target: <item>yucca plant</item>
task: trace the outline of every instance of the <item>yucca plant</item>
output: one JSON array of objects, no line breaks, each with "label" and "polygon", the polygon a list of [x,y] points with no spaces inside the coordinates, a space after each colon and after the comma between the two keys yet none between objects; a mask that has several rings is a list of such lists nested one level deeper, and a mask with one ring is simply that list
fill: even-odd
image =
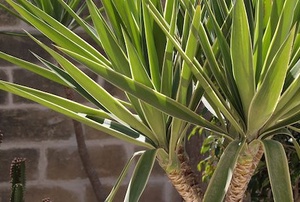
[{"label": "yucca plant", "polygon": [[[146,150],[135,153],[126,166],[106,200],[112,201],[119,186],[134,158],[139,158],[127,190],[125,201],[137,201],[145,187],[155,160],[157,160],[185,201],[241,201],[250,179],[262,155],[265,155],[270,180],[275,201],[293,201],[287,161],[282,145],[271,138],[279,134],[290,136],[300,158],[300,146],[287,130],[300,120],[299,103],[300,99],[297,95],[300,83],[299,73],[300,67],[300,0],[238,0],[234,1],[226,0],[167,0],[163,3],[159,0],[139,0],[135,1],[113,0],[101,0],[105,13],[90,0],[86,0],[93,24],[88,24],[79,16],[62,0],[58,0],[61,4],[94,41],[93,47],[69,29],[44,12],[25,0],[6,1],[27,21],[55,43],[53,50],[28,34],[58,62],[58,66],[36,55],[46,68],[19,59],[0,52],[0,57],[22,67],[63,85],[74,89],[95,106],[93,108],[44,92],[4,81],[0,81],[0,89],[28,98],[79,121],[130,143],[144,147]],[[227,146],[211,179],[205,194],[201,191],[188,163],[188,159],[184,151],[186,136],[189,128],[195,126],[225,138]],[[91,79],[72,62],[75,60],[124,92],[128,100],[119,100]],[[199,111],[199,107],[202,102],[214,115],[212,120],[205,119]]]}]

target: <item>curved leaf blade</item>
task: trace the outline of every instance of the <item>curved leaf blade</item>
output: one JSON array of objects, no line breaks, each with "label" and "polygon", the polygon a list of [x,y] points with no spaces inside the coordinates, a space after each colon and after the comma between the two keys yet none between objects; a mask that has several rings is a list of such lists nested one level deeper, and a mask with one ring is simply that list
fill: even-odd
[{"label": "curved leaf blade", "polygon": [[[69,101],[70,107],[75,107],[76,103],[70,101],[47,93],[26,87],[8,83],[9,82],[0,81],[0,89],[7,91],[31,100],[60,113],[89,126],[108,134],[125,141],[134,144],[148,148],[153,149],[152,141],[146,137],[128,127],[126,127],[127,130],[122,129],[123,124],[120,128],[117,123],[113,125],[111,120],[102,117],[99,117],[100,113],[96,113],[98,121],[92,119],[84,112],[89,112],[91,109],[86,109],[78,104],[76,112],[66,107],[62,107],[69,103],[66,103]],[[83,111],[77,111],[81,109],[83,109]],[[85,110],[90,110],[86,111]]]},{"label": "curved leaf blade", "polygon": [[[295,31],[295,27],[290,33],[290,34],[276,55],[261,85],[257,91],[251,103],[249,111],[248,124],[248,132],[247,130],[248,135],[254,135],[266,122],[271,116],[274,112],[279,100],[284,83],[288,67],[293,41]],[[257,114],[261,114],[258,117]]]},{"label": "curved leaf blade", "polygon": [[[201,11],[200,6],[197,6],[196,10],[193,17],[190,29],[188,33],[188,39],[186,43],[185,53],[190,60],[192,60],[196,56],[199,45],[197,39],[197,32],[200,26],[201,16]],[[185,61],[184,60],[181,69],[182,67],[182,69],[180,73],[180,79],[179,88],[177,94],[177,101],[185,105],[188,105],[188,90],[191,84],[192,78],[193,75],[191,70]]]},{"label": "curved leaf blade", "polygon": [[128,76],[130,75],[130,71],[129,64],[124,52],[118,43],[116,38],[112,32],[111,31],[107,22],[105,22],[104,18],[100,13],[95,4],[90,0],[86,0],[95,28],[99,37],[104,50],[109,58],[115,70]]},{"label": "curved leaf blade", "polygon": [[[276,4],[279,10],[277,11],[278,19],[274,18],[274,16],[271,16],[270,20],[272,25],[273,25],[274,33],[272,33],[272,40],[270,44],[270,45],[263,44],[265,45],[262,47],[268,49],[267,55],[265,60],[264,62],[263,71],[260,78],[260,81],[264,80],[267,73],[275,56],[286,39],[289,36],[291,28],[293,27],[293,19],[295,11],[294,10],[298,1],[299,0],[290,0],[288,1],[275,1],[274,4]],[[277,3],[280,2],[279,4]]]},{"label": "curved leaf blade", "polygon": [[22,3],[30,8],[31,10],[36,16],[32,14],[23,7],[17,3],[11,0],[7,0],[8,3],[21,15],[30,23],[41,32],[55,43],[59,45],[68,49],[79,51],[83,54],[87,54],[86,57],[98,61],[103,64],[110,66],[110,62],[100,53],[94,48],[73,32],[63,25],[27,1],[23,1]]},{"label": "curved leaf blade", "polygon": [[[155,26],[152,18],[150,18],[148,11],[145,5],[145,4],[144,0],[142,3],[143,11],[143,21],[144,21],[143,25],[145,26],[144,31],[145,29],[145,36],[147,48],[148,58],[150,73],[153,83],[156,89],[161,89],[161,85],[160,76],[161,78],[160,71],[160,67],[158,54],[157,49],[155,42],[155,35],[154,30],[155,32]],[[163,37],[165,36],[160,36]]]},{"label": "curved leaf blade", "polygon": [[225,132],[222,129],[206,120],[185,106],[166,96],[136,81],[114,71],[107,67],[95,62],[88,59],[76,53],[60,48],[63,52],[69,55],[79,61],[111,83],[116,86],[130,94],[159,109],[161,111],[167,114],[186,121],[206,128],[215,132],[223,134]]},{"label": "curved leaf blade", "polygon": [[49,69],[50,69],[55,73],[64,81],[67,83],[69,83],[69,87],[71,87],[76,90],[76,91],[90,102],[94,104],[101,109],[107,112],[108,112],[102,105],[81,86],[66,72],[61,68],[57,66],[42,58],[34,53],[33,53],[37,59],[43,63]]},{"label": "curved leaf blade", "polygon": [[134,173],[130,181],[126,194],[124,202],[125,201],[135,202],[139,201],[139,199],[146,186],[147,183],[155,161],[157,153],[158,150],[148,150],[142,154],[135,168]]},{"label": "curved leaf blade", "polygon": [[[65,98],[41,91],[37,90],[27,87],[3,81],[0,80],[0,88],[7,91],[9,90],[9,85],[11,88],[15,88],[28,93],[32,95],[41,99],[47,100],[52,103],[60,106],[64,108],[72,111],[76,113],[89,114],[87,115],[98,116],[105,118],[111,118],[111,116],[107,113],[101,110],[96,109],[86,106]],[[23,95],[18,94],[21,96]],[[7,86],[6,88],[4,87]]]},{"label": "curved leaf blade", "polygon": [[50,54],[54,57],[57,61],[69,74],[74,80],[92,96],[97,100],[109,111],[113,114],[119,119],[123,121],[142,133],[151,139],[156,143],[156,139],[151,130],[143,123],[136,117],[116,99],[110,94],[102,87],[90,78],[72,63],[61,55],[48,47],[44,44],[31,36],[33,40],[34,40]]},{"label": "curved leaf blade", "polygon": [[100,41],[97,37],[96,33],[95,33],[93,28],[91,28],[87,22],[86,22],[70,7],[72,5],[68,5],[64,0],[58,0],[58,1],[61,5],[77,23],[80,27],[84,29],[87,34],[100,46],[101,46],[101,42]]},{"label": "curved leaf blade", "polygon": [[34,73],[44,77],[48,79],[63,85],[68,87],[68,83],[67,83],[56,75],[55,73],[51,71],[37,65],[21,59],[12,56],[0,51],[0,58],[1,58],[11,63],[21,67]]},{"label": "curved leaf blade", "polygon": [[293,194],[291,185],[290,174],[289,172],[287,158],[282,144],[276,141],[272,140],[262,140],[266,161],[271,186],[274,199],[275,202],[280,202],[284,201],[291,202],[293,201]]},{"label": "curved leaf blade", "polygon": [[138,151],[137,153],[136,151],[128,161],[124,167],[115,184],[112,188],[111,192],[110,192],[105,201],[106,202],[113,202],[115,196],[118,191],[120,186],[122,182],[126,176],[130,167],[130,166],[133,162],[136,157],[141,155],[146,151]]},{"label": "curved leaf blade", "polygon": [[237,0],[233,12],[233,19],[231,39],[231,45],[230,47],[232,63],[233,72],[234,76],[242,104],[243,108],[244,115],[247,119],[249,107],[255,91],[255,77],[253,65],[253,59],[252,48],[251,37],[247,15],[245,7],[243,0]]},{"label": "curved leaf blade", "polygon": [[178,52],[186,63],[191,69],[192,72],[201,85],[202,85],[206,92],[220,109],[220,110],[224,115],[241,134],[244,134],[244,130],[242,123],[238,123],[237,120],[241,120],[237,112],[231,112],[236,110],[234,109],[229,109],[228,105],[221,94],[216,88],[212,81],[210,79],[210,75],[205,74],[204,70],[196,59],[192,60],[188,57],[182,48],[180,43],[169,33],[168,26],[166,22],[156,9],[154,5],[153,5],[151,1],[147,0],[148,6],[150,13],[154,19],[168,38]]}]

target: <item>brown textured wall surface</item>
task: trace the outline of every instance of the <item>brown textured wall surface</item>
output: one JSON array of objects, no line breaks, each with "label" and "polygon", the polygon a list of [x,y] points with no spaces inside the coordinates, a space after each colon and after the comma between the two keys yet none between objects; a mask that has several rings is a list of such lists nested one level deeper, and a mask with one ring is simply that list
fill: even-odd
[{"label": "brown textured wall surface", "polygon": [[[96,201],[90,184],[87,178],[80,161],[77,150],[74,132],[71,120],[66,117],[32,102],[5,92],[0,91],[0,129],[4,135],[4,140],[0,147],[0,202],[8,202],[10,185],[9,180],[9,171],[10,163],[14,157],[25,157],[27,160],[27,177],[26,202],[39,202],[44,198],[49,197],[56,202],[92,202]],[[137,148],[93,129],[85,127],[87,144],[94,165],[104,187],[103,192],[108,194],[126,162]],[[0,59],[0,79],[33,87],[60,95],[64,95],[63,87],[19,68]],[[148,185],[140,201],[145,202],[171,202],[181,201],[159,166],[155,166]],[[35,52],[44,57],[49,57],[29,39],[24,37],[15,37],[0,34],[0,50],[33,62],[38,62],[28,50]],[[30,31],[34,31],[34,29],[8,14],[4,11],[0,9],[0,31],[7,30],[21,31],[24,28]],[[94,80],[98,81],[107,87],[111,93],[117,96],[122,96],[119,91],[102,81],[95,75],[88,73]],[[123,184],[120,191],[115,201],[122,201],[128,182],[128,177]],[[40,38],[42,40],[47,43],[47,40]],[[2,4],[5,0],[0,0]]]}]

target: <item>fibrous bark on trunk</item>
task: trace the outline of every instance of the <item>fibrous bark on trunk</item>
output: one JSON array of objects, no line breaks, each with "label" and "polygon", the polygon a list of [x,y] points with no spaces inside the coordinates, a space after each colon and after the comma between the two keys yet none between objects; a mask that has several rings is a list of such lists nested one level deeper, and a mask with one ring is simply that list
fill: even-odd
[{"label": "fibrous bark on trunk", "polygon": [[188,162],[188,160],[185,156],[182,149],[179,150],[178,156],[180,163],[180,170],[171,171],[168,175],[169,178],[176,189],[180,195],[181,195],[185,202],[201,202],[203,197],[203,193],[200,187],[198,182],[197,182],[195,173],[192,170]]},{"label": "fibrous bark on trunk", "polygon": [[225,202],[241,202],[243,199],[249,182],[254,173],[263,154],[263,149],[261,145],[255,145],[251,148],[251,143],[242,153],[239,157],[238,160],[237,164],[234,169],[232,178],[228,191],[226,195]]}]

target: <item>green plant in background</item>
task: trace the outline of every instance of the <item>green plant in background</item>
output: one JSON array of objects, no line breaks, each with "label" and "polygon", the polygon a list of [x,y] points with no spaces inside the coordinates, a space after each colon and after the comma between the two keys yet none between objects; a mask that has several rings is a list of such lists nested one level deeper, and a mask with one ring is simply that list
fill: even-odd
[{"label": "green plant in background", "polygon": [[25,163],[26,159],[24,158],[14,158],[11,164],[10,172],[11,182],[11,197],[10,202],[24,202],[24,196],[26,180],[25,169]]},{"label": "green plant in background", "polygon": [[220,137],[214,137],[213,135],[209,135],[203,142],[203,143],[200,150],[200,154],[204,155],[204,159],[199,162],[197,168],[201,173],[202,171],[202,181],[205,182],[209,182],[209,181],[213,174],[217,166],[217,164],[224,150],[225,146],[224,142],[224,138]]},{"label": "green plant in background", "polygon": [[[143,146],[146,150],[135,153],[126,166],[106,201],[112,201],[119,186],[134,158],[139,158],[127,190],[125,201],[137,201],[145,187],[155,160],[157,160],[185,201],[238,201],[242,200],[248,184],[263,154],[265,158],[273,196],[275,201],[293,201],[293,196],[287,159],[282,144],[278,141],[271,139],[276,135],[288,135],[300,158],[300,148],[296,140],[286,127],[291,126],[300,120],[299,102],[300,66],[300,0],[238,0],[234,1],[224,0],[215,1],[211,0],[166,0],[163,5],[160,0],[140,0],[134,1],[102,0],[105,15],[91,0],[86,1],[93,24],[89,24],[79,16],[62,0],[58,0],[74,19],[104,52],[102,53],[50,16],[25,0],[13,1],[6,1],[25,19],[56,44],[52,49],[31,36],[43,48],[59,63],[60,67],[36,55],[46,68],[19,59],[0,52],[0,57],[22,67],[63,85],[74,89],[95,106],[90,107],[44,92],[4,81],[0,81],[0,89],[28,98],[90,126],[133,144]],[[187,130],[195,125],[223,138],[228,142],[204,195],[190,169],[184,149]],[[118,100],[91,79],[68,59],[72,58],[126,93],[128,100]],[[196,111],[202,101],[215,117],[213,121],[209,121]]]},{"label": "green plant in background", "polygon": [[[66,9],[64,9],[59,2],[60,1],[52,0],[47,1],[43,0],[29,0],[31,3],[61,23],[72,30],[79,26],[78,25],[72,16],[68,13]],[[66,0],[65,2],[76,14],[81,15],[86,7],[85,1],[77,0]],[[0,3],[0,7],[23,21],[29,23],[28,21],[12,9]],[[26,5],[22,4],[22,1],[16,1],[19,3],[25,6],[23,7],[27,9]],[[15,34],[17,33],[13,33],[11,34]]]}]

